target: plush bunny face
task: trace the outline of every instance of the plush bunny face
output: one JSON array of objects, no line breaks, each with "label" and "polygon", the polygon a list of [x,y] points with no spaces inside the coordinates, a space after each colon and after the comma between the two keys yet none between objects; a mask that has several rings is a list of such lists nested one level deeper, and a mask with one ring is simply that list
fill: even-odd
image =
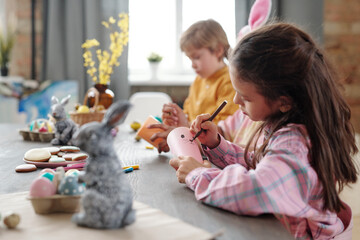
[{"label": "plush bunny face", "polygon": [[69,94],[68,96],[62,99],[61,102],[54,96],[52,98],[51,115],[57,120],[61,119],[65,119],[66,118],[65,105],[68,103],[71,96]]},{"label": "plush bunny face", "polygon": [[92,122],[82,125],[78,132],[73,136],[74,144],[81,148],[83,150],[91,154],[98,155],[101,149],[106,151],[106,149],[111,150],[113,137],[110,132],[108,127],[107,129],[104,124],[96,122]]},{"label": "plush bunny face", "polygon": [[63,106],[60,104],[56,104],[52,106],[51,105],[51,110],[52,116],[56,119],[61,119],[66,117],[65,111]]}]

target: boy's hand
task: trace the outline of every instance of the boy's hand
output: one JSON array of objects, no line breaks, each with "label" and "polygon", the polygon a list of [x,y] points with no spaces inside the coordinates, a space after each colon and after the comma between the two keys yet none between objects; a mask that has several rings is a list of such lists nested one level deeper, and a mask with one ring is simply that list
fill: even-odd
[{"label": "boy's hand", "polygon": [[211,168],[211,163],[205,159],[203,163],[199,163],[197,160],[192,157],[186,156],[179,156],[179,157],[171,159],[169,163],[176,171],[176,175],[180,183],[185,183],[186,176],[193,170],[196,168],[202,167]]},{"label": "boy's hand", "polygon": [[163,132],[158,132],[151,136],[150,140],[153,141],[158,138],[160,138],[163,140],[159,143],[158,147],[158,151],[159,153],[163,152],[167,152],[169,151],[169,147],[167,144],[167,137],[170,132],[176,127],[172,126],[169,126],[164,124],[158,123],[160,124],[151,124],[147,127],[150,128],[160,128],[164,130]]},{"label": "boy's hand", "polygon": [[190,130],[194,135],[202,129],[203,129],[203,131],[199,136],[198,138],[201,143],[211,149],[216,147],[218,146],[220,142],[218,128],[216,124],[211,121],[207,121],[210,117],[212,115],[208,114],[200,114],[202,115],[198,115],[191,125]]},{"label": "boy's hand", "polygon": [[162,119],[163,121],[166,125],[179,127],[182,126],[189,127],[189,124],[186,116],[182,110],[177,104],[173,103],[163,104],[162,115]]}]

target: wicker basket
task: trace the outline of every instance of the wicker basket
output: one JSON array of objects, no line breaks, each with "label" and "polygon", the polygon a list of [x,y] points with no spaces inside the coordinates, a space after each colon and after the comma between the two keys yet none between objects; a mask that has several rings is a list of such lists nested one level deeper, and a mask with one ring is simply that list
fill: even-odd
[{"label": "wicker basket", "polygon": [[89,92],[91,91],[95,93],[95,102],[93,107],[91,108],[89,113],[78,113],[74,111],[72,111],[68,114],[70,114],[70,118],[76,123],[80,125],[80,126],[86,123],[95,121],[100,122],[101,122],[103,118],[106,111],[107,110],[103,110],[99,111],[98,109],[99,95],[100,95],[97,89],[93,87],[89,89],[85,95],[83,105],[87,105],[88,95]]}]

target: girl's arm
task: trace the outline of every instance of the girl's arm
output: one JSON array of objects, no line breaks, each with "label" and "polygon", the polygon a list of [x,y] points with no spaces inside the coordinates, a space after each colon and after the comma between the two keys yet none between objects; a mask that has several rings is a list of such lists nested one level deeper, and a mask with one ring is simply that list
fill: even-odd
[{"label": "girl's arm", "polygon": [[[274,135],[269,144],[269,150],[257,166],[255,170],[249,170],[240,164],[232,164],[227,166],[223,169],[208,168],[196,168],[187,175],[185,180],[188,187],[194,190],[196,198],[210,205],[225,209],[239,214],[256,215],[266,213],[278,213],[293,216],[298,215],[303,217],[308,213],[304,210],[309,207],[308,202],[311,188],[318,187],[316,174],[309,164],[307,156],[308,152],[304,137],[298,132],[284,132],[280,135]],[[225,143],[221,142],[217,148],[208,152],[210,157],[215,157],[217,163],[230,163],[241,162],[235,159],[242,158],[242,152],[236,152],[231,143]]]},{"label": "girl's arm", "polygon": [[[203,147],[205,153],[209,158],[211,162],[220,168],[224,168],[229,165],[234,164],[240,164],[246,168],[246,164],[244,158],[244,152],[245,152],[244,148],[238,145],[226,140],[223,136],[219,135],[220,142],[218,146],[212,149],[206,148],[208,147]],[[252,151],[251,153],[247,153],[249,154],[249,158],[251,157]]]}]

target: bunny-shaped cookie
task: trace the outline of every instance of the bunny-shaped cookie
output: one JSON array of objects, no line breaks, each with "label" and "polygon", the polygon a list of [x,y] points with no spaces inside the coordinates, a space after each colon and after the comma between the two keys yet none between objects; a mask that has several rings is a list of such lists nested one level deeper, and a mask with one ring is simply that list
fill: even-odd
[{"label": "bunny-shaped cookie", "polygon": [[82,198],[83,211],[72,216],[72,221],[81,226],[96,228],[107,229],[120,228],[135,222],[135,212],[132,208],[133,199],[131,186],[123,171],[121,164],[113,147],[113,137],[111,130],[124,120],[131,106],[128,101],[122,100],[112,104],[106,113],[102,122],[94,122],[88,123],[80,127],[79,131],[75,134],[74,139],[75,144],[83,150],[87,152],[89,156],[84,172],[79,173],[79,181],[86,183],[86,189]]},{"label": "bunny-shaped cookie", "polygon": [[67,117],[64,106],[68,103],[71,96],[69,94],[68,96],[62,99],[60,103],[59,102],[58,98],[54,96],[52,96],[51,101],[52,101],[51,110],[51,117],[56,120],[55,121],[55,137],[56,138],[52,139],[51,144],[56,145],[72,145],[72,138],[73,134],[77,131],[78,127],[71,119]]},{"label": "bunny-shaped cookie", "polygon": [[267,21],[270,15],[272,2],[270,1],[272,0],[256,0],[251,8],[248,20],[248,25],[245,26],[239,31],[238,36],[238,40],[239,40],[248,33],[255,29],[260,27],[264,25]]}]

